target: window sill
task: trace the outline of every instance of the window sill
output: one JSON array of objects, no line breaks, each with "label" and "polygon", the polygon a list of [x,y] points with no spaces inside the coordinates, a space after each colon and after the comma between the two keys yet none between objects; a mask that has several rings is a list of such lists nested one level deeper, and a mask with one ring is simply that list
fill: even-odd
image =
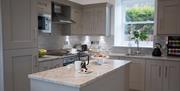
[{"label": "window sill", "polygon": [[[118,43],[116,43],[112,46],[117,47],[122,47],[127,48],[131,47],[132,48],[136,48],[137,46],[134,41],[129,41],[131,42],[127,41],[122,41]],[[140,44],[139,47],[142,48],[153,48],[153,41],[142,41],[138,44]],[[132,46],[129,46],[129,42],[130,44]]]}]

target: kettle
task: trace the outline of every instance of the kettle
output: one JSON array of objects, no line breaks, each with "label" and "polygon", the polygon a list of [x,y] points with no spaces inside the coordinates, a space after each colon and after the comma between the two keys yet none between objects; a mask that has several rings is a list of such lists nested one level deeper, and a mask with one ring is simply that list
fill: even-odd
[{"label": "kettle", "polygon": [[152,56],[161,56],[162,55],[161,48],[162,47],[161,44],[157,43],[155,43],[154,48],[152,54]]}]

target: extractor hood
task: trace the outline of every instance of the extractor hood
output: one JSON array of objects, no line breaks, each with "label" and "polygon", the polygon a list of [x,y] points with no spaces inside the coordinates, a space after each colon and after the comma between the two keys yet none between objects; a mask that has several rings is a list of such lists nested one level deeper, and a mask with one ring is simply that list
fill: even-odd
[{"label": "extractor hood", "polygon": [[73,19],[59,17],[53,17],[53,23],[66,24],[72,24],[76,22],[72,20]]},{"label": "extractor hood", "polygon": [[70,10],[71,12],[71,7],[67,5],[59,4],[61,3],[52,2],[52,19],[53,23],[65,24],[69,24],[76,23],[71,19],[70,15],[71,17],[71,13]]}]

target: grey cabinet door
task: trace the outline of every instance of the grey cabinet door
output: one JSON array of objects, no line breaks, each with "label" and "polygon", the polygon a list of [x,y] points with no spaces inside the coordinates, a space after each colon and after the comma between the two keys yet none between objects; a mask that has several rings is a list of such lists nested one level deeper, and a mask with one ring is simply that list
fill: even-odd
[{"label": "grey cabinet door", "polygon": [[2,0],[2,12],[3,30],[3,37],[4,43],[3,41],[4,47],[4,49],[16,49],[27,48],[31,48],[37,46],[37,27],[36,10],[35,1],[37,0]]},{"label": "grey cabinet door", "polygon": [[122,60],[126,60],[131,61],[129,69],[129,90],[132,91],[130,90],[135,91],[144,91],[145,89],[145,71],[146,67],[145,69],[146,63],[145,65],[146,61],[145,59],[130,58],[126,57],[121,57],[118,59]]},{"label": "grey cabinet door", "polygon": [[36,6],[38,9],[38,13],[42,14],[46,13],[44,14],[51,14],[52,13],[51,10],[52,12],[51,8],[52,10],[51,5],[51,0],[36,0],[37,2],[37,6]]},{"label": "grey cabinet door", "polygon": [[60,67],[64,66],[63,65],[63,59],[51,59],[53,60],[49,60],[44,62],[40,62],[39,65],[39,72],[48,70]]},{"label": "grey cabinet door", "polygon": [[129,80],[129,88],[133,90],[142,91],[144,91],[145,87],[144,89],[145,85],[144,86],[145,82],[144,84],[145,80],[145,60],[136,59],[132,59],[129,61],[132,61],[130,65],[130,69],[129,76],[130,77]]},{"label": "grey cabinet door", "polygon": [[146,67],[146,78],[145,83],[146,81],[145,88],[146,86],[145,91],[163,91],[163,83],[162,85],[163,79],[163,72],[164,62],[162,61],[154,60],[156,61],[151,60],[147,60]]},{"label": "grey cabinet door", "polygon": [[157,7],[158,5],[157,18],[157,34],[180,34],[180,12],[178,12],[176,11],[180,9],[180,4],[179,0],[158,0],[157,3],[158,3]]},{"label": "grey cabinet door", "polygon": [[81,35],[82,33],[82,9],[77,8],[73,7],[72,9],[71,7],[71,19],[75,21],[75,23],[71,24],[71,35]]},{"label": "grey cabinet door", "polygon": [[30,82],[28,78],[28,74],[30,74],[34,72],[34,68],[36,65],[37,60],[36,51],[33,49],[25,49],[21,50],[13,50],[5,51],[4,54],[4,73],[5,71],[4,75],[5,87],[5,91],[30,91]]},{"label": "grey cabinet door", "polygon": [[46,61],[48,62],[40,62],[39,65],[39,72],[47,70],[49,70],[51,66],[51,61]]},{"label": "grey cabinet door", "polygon": [[94,21],[93,23],[94,19],[93,20],[94,16],[94,9],[90,7],[91,8],[84,8],[83,11],[83,29],[82,34],[85,35],[92,35],[93,33],[92,32],[94,28],[94,23],[93,25]]},{"label": "grey cabinet door", "polygon": [[180,63],[178,62],[172,62],[166,61],[168,62],[165,62],[164,74],[163,85],[164,87],[163,88],[164,90],[162,91],[180,91],[180,77],[179,79],[180,75]]},{"label": "grey cabinet door", "polygon": [[94,22],[93,25],[94,23],[94,28],[92,32],[97,35],[106,35],[106,6],[102,7],[100,7],[94,8],[94,16],[93,20],[94,18]]},{"label": "grey cabinet door", "polygon": [[109,16],[110,18],[109,14],[110,15],[109,9],[110,11],[110,6],[108,4],[104,3],[100,4],[98,4],[88,5],[84,7],[83,12],[83,30],[82,30],[84,35],[109,35],[106,33],[109,33],[110,29],[110,25],[109,21],[110,23]]}]

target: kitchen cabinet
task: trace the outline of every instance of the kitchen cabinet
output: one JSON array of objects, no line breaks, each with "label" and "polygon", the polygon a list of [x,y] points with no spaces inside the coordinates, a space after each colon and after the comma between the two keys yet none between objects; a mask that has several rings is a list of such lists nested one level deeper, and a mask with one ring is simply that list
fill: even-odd
[{"label": "kitchen cabinet", "polygon": [[40,14],[50,14],[51,15],[52,11],[51,13],[52,9],[51,11],[52,4],[51,6],[51,0],[37,0],[37,6],[39,15]]},{"label": "kitchen cabinet", "polygon": [[51,59],[53,60],[44,61],[39,63],[39,71],[43,71],[55,68],[60,67],[64,66],[63,65],[63,59]]},{"label": "kitchen cabinet", "polygon": [[35,0],[3,0],[2,3],[2,18],[3,36],[3,45],[4,49],[19,49],[32,48],[37,47],[37,20]]},{"label": "kitchen cabinet", "polygon": [[163,61],[155,60],[148,60],[146,66],[146,90],[144,91],[180,91],[180,86],[179,88],[180,84],[180,63],[178,62]]},{"label": "kitchen cabinet", "polygon": [[110,33],[110,10],[111,6],[109,4],[105,3],[100,3],[102,4],[96,4],[88,5],[84,6],[83,11],[83,27],[82,34],[85,35],[109,35]]},{"label": "kitchen cabinet", "polygon": [[157,35],[165,34],[166,35],[176,35],[180,34],[180,12],[178,12],[176,11],[180,9],[180,1],[178,0],[157,0],[157,8],[158,6],[157,11]]},{"label": "kitchen cabinet", "polygon": [[3,71],[4,78],[2,82],[4,82],[4,91],[30,91],[30,83],[28,78],[28,74],[30,74],[34,72],[37,72],[38,67],[37,66],[38,50],[37,52],[38,47],[37,40],[37,19],[36,4],[36,0],[1,0],[1,8],[0,8],[2,12],[0,17],[2,18],[2,27],[3,39],[2,37],[3,43],[3,67],[4,67]]},{"label": "kitchen cabinet", "polygon": [[141,59],[139,59],[125,58],[126,57],[122,58],[120,57],[121,60],[127,60],[131,61],[129,71],[129,87],[130,91],[132,90],[133,91],[144,91],[145,87],[144,89],[145,85],[144,87],[145,81],[145,60]]},{"label": "kitchen cabinet", "polygon": [[164,73],[165,71],[164,76],[165,76],[163,80],[164,80],[163,85],[164,90],[162,91],[180,91],[180,77],[179,79],[180,75],[180,63],[178,62],[165,62],[165,66]]},{"label": "kitchen cabinet", "polygon": [[82,16],[83,18],[82,13],[82,6],[78,5],[79,6],[74,7],[76,6],[71,6],[71,9],[70,14],[71,12],[71,16],[70,20],[71,19],[75,22],[71,24],[63,24],[62,29],[63,27],[62,35],[81,35],[82,33]]},{"label": "kitchen cabinet", "polygon": [[155,61],[149,60],[151,61],[147,61],[146,68],[146,90],[144,91],[162,91],[162,77],[163,73],[162,75],[163,71],[162,73],[163,67],[163,62],[161,61]]},{"label": "kitchen cabinet", "polygon": [[142,58],[138,56],[131,56],[117,55],[113,55],[112,54],[111,59],[118,59],[127,60],[131,61],[130,67],[129,80],[129,85],[130,91],[180,91],[180,62],[172,57],[169,58],[165,57],[159,57],[159,59],[157,59],[157,57],[148,56],[143,58],[142,56]]},{"label": "kitchen cabinet", "polygon": [[37,56],[35,55],[37,55],[35,50],[33,49],[23,49],[21,50],[5,50],[4,53],[4,76],[5,82],[4,84],[5,88],[4,86],[5,91],[30,91],[30,83],[28,78],[28,74],[30,74],[34,72],[38,72],[36,71],[37,63],[36,64],[37,60],[36,61]]},{"label": "kitchen cabinet", "polygon": [[127,60],[131,61],[129,71],[129,90],[132,91],[144,91],[145,89],[145,70],[146,66],[144,65],[146,65],[146,61],[143,59],[134,58],[124,57],[119,57],[115,56],[110,58],[113,59]]},{"label": "kitchen cabinet", "polygon": [[76,23],[71,24],[71,34],[74,35],[80,35],[82,32],[82,9],[78,8],[74,8],[76,7],[72,8],[71,9],[71,19]]}]

